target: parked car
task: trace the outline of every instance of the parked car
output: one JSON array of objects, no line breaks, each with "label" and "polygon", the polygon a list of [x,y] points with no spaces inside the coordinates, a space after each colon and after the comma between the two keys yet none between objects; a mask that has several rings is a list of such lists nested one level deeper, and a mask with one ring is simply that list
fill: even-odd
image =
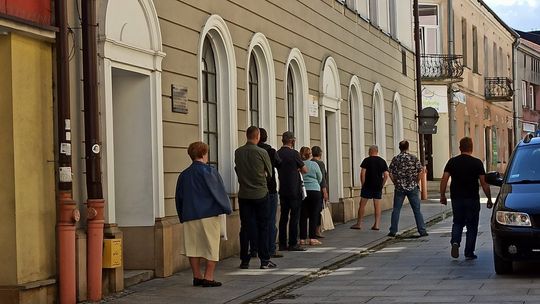
[{"label": "parked car", "polygon": [[491,172],[486,175],[486,180],[489,184],[502,187],[495,202],[491,219],[491,230],[493,242],[494,266],[497,274],[505,274],[513,272],[513,261],[523,261],[540,260],[540,138],[535,138],[527,135],[517,146],[512,155],[504,177],[497,172]]}]

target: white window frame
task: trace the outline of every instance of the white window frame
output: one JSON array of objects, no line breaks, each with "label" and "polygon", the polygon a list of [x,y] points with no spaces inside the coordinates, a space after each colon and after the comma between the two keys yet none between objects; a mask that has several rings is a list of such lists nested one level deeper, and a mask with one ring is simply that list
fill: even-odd
[{"label": "white window frame", "polygon": [[528,92],[530,99],[530,103],[529,107],[531,110],[535,110],[535,92],[534,87],[531,83],[530,85],[529,83]]},{"label": "white window frame", "polygon": [[349,85],[349,100],[351,108],[350,119],[349,118],[352,138],[352,159],[351,163],[352,169],[351,171],[352,175],[352,185],[357,187],[361,186],[360,177],[360,172],[361,170],[360,165],[366,154],[365,149],[364,105],[361,87],[358,75],[353,75]]},{"label": "white window frame", "polygon": [[522,103],[522,107],[526,107],[528,106],[527,97],[528,91],[528,87],[526,81],[521,80],[521,87],[522,95],[521,93]]},{"label": "white window frame", "polygon": [[[309,96],[307,70],[303,56],[299,49],[293,48],[290,52],[284,70],[284,96],[287,96],[287,75],[289,67],[291,67],[291,71],[294,79],[293,80],[295,99],[294,108],[295,106],[295,125],[294,127],[297,147],[306,146],[310,146],[310,131],[308,111],[307,105]],[[289,110],[287,108],[286,118]]]},{"label": "white window frame", "polygon": [[[421,5],[426,5],[433,6],[437,7],[437,24],[436,26],[430,25],[424,25],[420,24],[420,34],[424,37],[426,32],[425,30],[426,28],[431,29],[436,29],[436,49],[434,53],[435,54],[440,54],[441,50],[441,13],[440,6],[439,4],[429,3],[419,3],[419,7]],[[424,54],[434,54],[432,53],[426,53],[425,50],[425,39],[426,38],[421,38],[421,42],[423,42],[424,43],[421,47],[421,52]]]},{"label": "white window frame", "polygon": [[207,20],[199,36],[198,57],[199,116],[199,139],[203,140],[203,128],[204,124],[202,95],[203,97],[202,76],[202,68],[201,64],[204,39],[208,36],[214,52],[216,64],[217,76],[218,126],[218,170],[223,178],[226,189],[229,193],[237,193],[237,188],[236,175],[233,168],[234,158],[234,151],[238,147],[237,104],[237,84],[236,61],[233,42],[230,32],[224,20],[218,15],[211,15]]},{"label": "white window frame", "polygon": [[379,18],[378,14],[379,14],[378,4],[378,0],[369,0],[368,5],[368,17],[372,25],[379,27]]},{"label": "white window frame", "polygon": [[[276,90],[274,62],[272,52],[268,41],[264,34],[258,32],[252,36],[248,49],[248,55],[246,69],[246,84],[249,84],[249,68],[251,56],[255,56],[255,61],[257,66],[259,81],[259,119],[260,127],[266,128],[268,135],[268,143],[273,146],[276,146],[277,133],[276,110]],[[247,103],[247,120],[249,126],[251,123],[249,104],[249,85],[247,85],[246,93]]]},{"label": "white window frame", "polygon": [[399,154],[399,142],[404,140],[403,114],[403,112],[400,94],[395,91],[393,99],[393,109],[392,113],[393,117],[393,131],[394,153],[395,155]]},{"label": "white window frame", "polygon": [[374,144],[378,146],[379,150],[379,154],[381,157],[386,158],[386,131],[385,114],[384,99],[382,87],[380,83],[376,83],[374,87],[372,96],[373,102],[373,132]]}]

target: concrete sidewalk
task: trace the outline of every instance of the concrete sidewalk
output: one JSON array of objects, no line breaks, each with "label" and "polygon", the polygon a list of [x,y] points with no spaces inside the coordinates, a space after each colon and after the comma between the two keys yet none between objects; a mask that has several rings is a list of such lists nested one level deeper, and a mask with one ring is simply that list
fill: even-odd
[{"label": "concrete sidewalk", "polygon": [[[184,270],[170,277],[162,279],[156,279],[130,287],[123,293],[102,301],[106,303],[128,303],[132,304],[173,303],[243,303],[262,295],[278,287],[289,284],[313,272],[377,245],[388,239],[387,235],[390,224],[391,209],[383,212],[381,227],[381,231],[373,231],[369,229],[373,222],[373,215],[365,217],[364,230],[354,230],[348,229],[353,222],[337,225],[335,230],[325,232],[326,238],[322,239],[323,245],[319,246],[308,246],[308,250],[304,252],[283,252],[286,257],[272,260],[278,265],[278,269],[266,270],[258,269],[259,259],[251,259],[251,269],[243,270],[239,269],[240,260],[237,256],[223,260],[218,264],[215,275],[215,279],[223,283],[223,287],[211,288],[193,287],[191,270]],[[440,205],[436,199],[423,201],[422,212],[427,222],[449,212],[451,207]],[[409,205],[405,205],[401,211],[400,231],[411,230],[416,231],[413,213]]]}]

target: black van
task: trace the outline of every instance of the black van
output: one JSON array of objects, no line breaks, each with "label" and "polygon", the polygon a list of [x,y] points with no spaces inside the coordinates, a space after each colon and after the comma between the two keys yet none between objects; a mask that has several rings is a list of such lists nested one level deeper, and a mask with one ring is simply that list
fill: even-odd
[{"label": "black van", "polygon": [[494,265],[497,274],[507,274],[513,271],[513,261],[540,260],[540,139],[528,135],[517,146],[512,155],[509,165],[503,178],[498,172],[491,172],[486,175],[486,180],[489,184],[502,187],[496,199],[491,220],[491,229],[493,241]]}]

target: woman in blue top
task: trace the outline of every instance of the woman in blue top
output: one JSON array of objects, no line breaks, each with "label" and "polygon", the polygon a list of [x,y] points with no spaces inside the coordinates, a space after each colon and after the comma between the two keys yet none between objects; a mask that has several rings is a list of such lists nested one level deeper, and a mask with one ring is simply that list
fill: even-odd
[{"label": "woman in blue top", "polygon": [[[316,233],[318,222],[318,214],[320,211],[319,206],[321,199],[321,193],[320,184],[323,177],[319,165],[315,162],[311,160],[311,149],[308,147],[301,147],[300,154],[305,165],[308,169],[307,173],[302,174],[307,194],[306,198],[302,202],[299,227],[300,229],[300,244],[318,245],[323,244],[316,239]],[[308,219],[309,221],[309,240],[308,237]]]},{"label": "woman in blue top", "polygon": [[[202,142],[194,142],[188,146],[188,153],[193,163],[181,173],[178,179],[176,189],[176,207],[180,222],[183,223],[183,238],[181,243],[182,251],[189,259],[193,274],[193,286],[214,287],[221,286],[221,283],[214,280],[214,270],[219,259],[219,253],[221,229],[221,222],[219,215],[228,214],[232,212],[229,198],[220,175],[215,168],[206,164],[208,160],[208,145]],[[204,276],[201,275],[200,264],[201,260],[206,260],[206,267]]]}]

